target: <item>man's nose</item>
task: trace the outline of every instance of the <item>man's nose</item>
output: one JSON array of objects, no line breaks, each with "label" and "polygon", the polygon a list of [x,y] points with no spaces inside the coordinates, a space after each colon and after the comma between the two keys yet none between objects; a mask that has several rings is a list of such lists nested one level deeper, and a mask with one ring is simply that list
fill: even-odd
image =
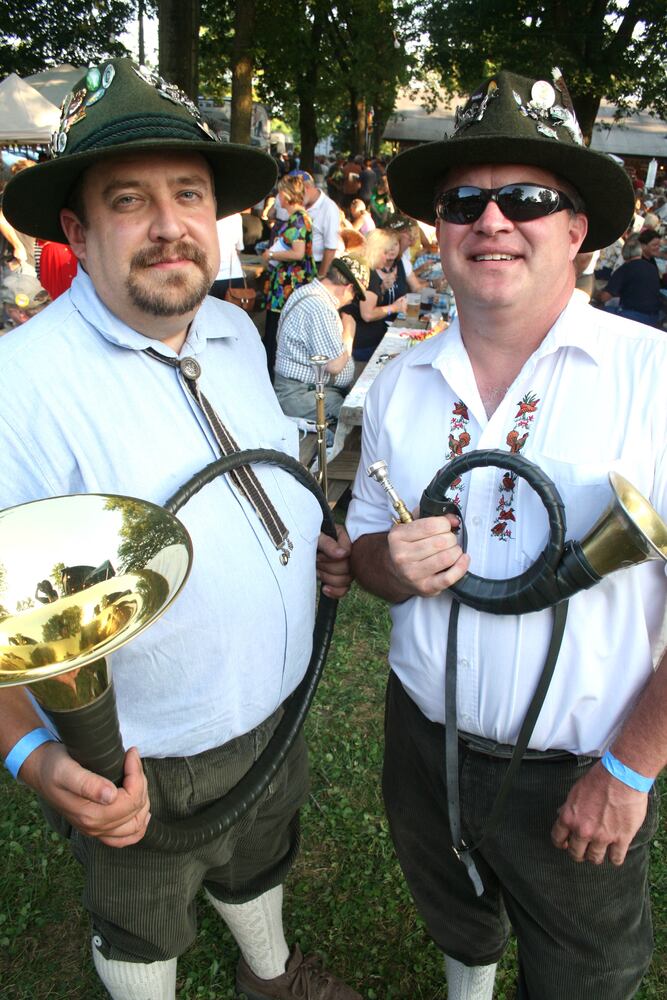
[{"label": "man's nose", "polygon": [[502,231],[511,231],[514,227],[514,223],[504,215],[497,204],[493,201],[489,201],[480,217],[473,225],[474,231],[486,234],[491,234]]},{"label": "man's nose", "polygon": [[156,242],[161,240],[171,242],[183,238],[186,232],[186,226],[178,206],[171,198],[166,198],[155,203],[154,215],[150,226],[149,237]]}]

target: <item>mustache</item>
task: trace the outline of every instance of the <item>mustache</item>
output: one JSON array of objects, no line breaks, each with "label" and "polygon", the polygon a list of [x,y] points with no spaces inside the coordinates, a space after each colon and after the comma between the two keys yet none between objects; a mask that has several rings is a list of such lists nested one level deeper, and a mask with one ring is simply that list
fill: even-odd
[{"label": "mustache", "polygon": [[207,267],[207,257],[200,247],[186,241],[177,241],[176,243],[170,244],[168,248],[159,246],[145,248],[136,252],[131,259],[130,265],[131,269],[137,269],[149,267],[156,264],[182,259],[190,260],[201,268]]}]

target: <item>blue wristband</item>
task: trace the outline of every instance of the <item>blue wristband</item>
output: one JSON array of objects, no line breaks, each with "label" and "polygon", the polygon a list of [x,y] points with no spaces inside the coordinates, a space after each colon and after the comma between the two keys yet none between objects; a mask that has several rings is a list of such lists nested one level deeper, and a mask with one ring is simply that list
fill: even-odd
[{"label": "blue wristband", "polygon": [[646,777],[639,773],[631,769],[615,758],[611,752],[607,750],[601,759],[601,763],[611,775],[629,787],[640,792],[647,793],[650,791],[654,783],[654,779]]},{"label": "blue wristband", "polygon": [[48,741],[58,741],[58,737],[54,733],[44,727],[34,729],[26,734],[16,743],[7,756],[4,762],[6,767],[16,780],[20,769],[27,758],[32,752],[44,743]]}]

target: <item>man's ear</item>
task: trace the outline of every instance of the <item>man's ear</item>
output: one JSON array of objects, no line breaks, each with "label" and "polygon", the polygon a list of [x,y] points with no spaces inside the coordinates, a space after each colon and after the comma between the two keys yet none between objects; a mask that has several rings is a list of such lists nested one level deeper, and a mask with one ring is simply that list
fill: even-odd
[{"label": "man's ear", "polygon": [[65,208],[60,211],[60,223],[72,250],[75,255],[80,261],[85,262],[86,250],[86,244],[85,229],[78,217],[71,209]]},{"label": "man's ear", "polygon": [[570,215],[570,224],[569,228],[570,240],[570,259],[572,262],[579,252],[579,249],[585,238],[588,231],[588,218],[582,213],[578,213]]}]

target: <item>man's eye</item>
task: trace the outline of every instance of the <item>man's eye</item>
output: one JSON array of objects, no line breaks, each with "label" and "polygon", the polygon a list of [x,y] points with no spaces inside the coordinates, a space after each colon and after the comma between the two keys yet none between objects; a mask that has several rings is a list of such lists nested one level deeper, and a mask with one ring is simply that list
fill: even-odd
[{"label": "man's eye", "polygon": [[201,192],[192,190],[187,190],[180,193],[181,198],[187,201],[193,201],[197,200],[201,198]]},{"label": "man's eye", "polygon": [[134,195],[127,195],[120,196],[114,200],[114,207],[122,208],[134,204],[137,199]]}]

